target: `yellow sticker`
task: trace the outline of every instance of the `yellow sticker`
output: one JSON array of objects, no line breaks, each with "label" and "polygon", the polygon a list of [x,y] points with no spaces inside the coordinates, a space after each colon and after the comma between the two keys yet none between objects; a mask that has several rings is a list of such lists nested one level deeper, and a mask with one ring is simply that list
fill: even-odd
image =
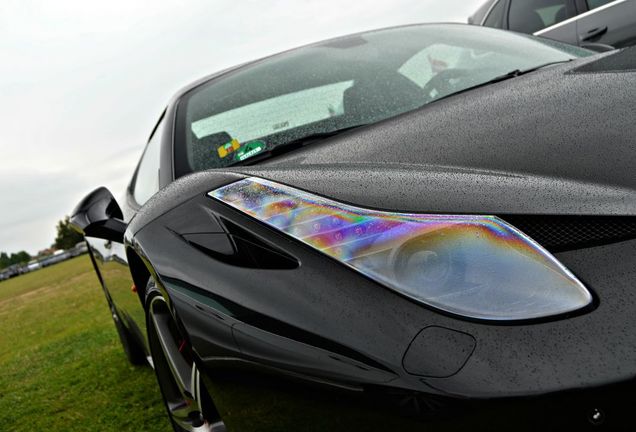
[{"label": "yellow sticker", "polygon": [[224,158],[231,153],[232,153],[240,148],[240,144],[238,140],[234,138],[230,142],[223,145],[217,148],[218,153],[219,157]]}]

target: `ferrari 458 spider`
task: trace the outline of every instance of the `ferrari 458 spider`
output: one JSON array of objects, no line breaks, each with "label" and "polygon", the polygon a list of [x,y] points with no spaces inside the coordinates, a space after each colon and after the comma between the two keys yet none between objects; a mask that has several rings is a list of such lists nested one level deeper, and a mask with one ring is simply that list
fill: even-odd
[{"label": "ferrari 458 spider", "polygon": [[178,431],[490,430],[627,429],[633,428],[632,399],[636,389],[636,49],[599,54],[531,36],[466,25],[435,24],[398,27],[338,38],[292,50],[209,76],[178,92],[160,117],[126,192],[118,203],[104,187],[92,192],[75,209],[71,219],[90,244],[90,254],[129,361],[153,365],[172,425]]}]

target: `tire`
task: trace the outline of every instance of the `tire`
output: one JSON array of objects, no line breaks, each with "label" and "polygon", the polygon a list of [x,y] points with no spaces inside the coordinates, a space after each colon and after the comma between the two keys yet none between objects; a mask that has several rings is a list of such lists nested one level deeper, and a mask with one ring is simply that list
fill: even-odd
[{"label": "tire", "polygon": [[178,432],[191,432],[195,431],[216,432],[225,432],[225,427],[204,384],[192,351],[187,338],[183,336],[166,300],[151,279],[148,283],[146,293],[146,317],[149,346],[155,372],[162,395],[165,407],[174,430]]},{"label": "tire", "polygon": [[111,305],[111,312],[116,329],[125,354],[130,364],[138,366],[147,365],[148,361],[145,352],[139,345],[130,332],[125,326],[115,309]]}]

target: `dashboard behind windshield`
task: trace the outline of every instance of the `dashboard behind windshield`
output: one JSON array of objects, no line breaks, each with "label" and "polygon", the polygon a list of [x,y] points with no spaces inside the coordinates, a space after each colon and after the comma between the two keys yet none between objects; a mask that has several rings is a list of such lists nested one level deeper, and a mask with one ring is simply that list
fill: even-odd
[{"label": "dashboard behind windshield", "polygon": [[248,65],[213,79],[189,91],[179,102],[175,151],[177,177],[190,172],[241,164],[265,154],[277,147],[304,137],[377,122],[418,108],[439,99],[480,84],[513,70],[531,69],[540,65],[590,55],[589,51],[524,35],[476,26],[456,25],[418,25],[376,31],[340,38],[290,51]]}]

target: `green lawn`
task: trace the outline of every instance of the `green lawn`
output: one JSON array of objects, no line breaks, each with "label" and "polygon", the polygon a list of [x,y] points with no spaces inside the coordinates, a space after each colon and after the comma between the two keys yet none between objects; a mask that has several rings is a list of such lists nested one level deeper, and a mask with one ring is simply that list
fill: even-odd
[{"label": "green lawn", "polygon": [[[153,371],[148,367],[137,367],[129,365],[123,352],[105,300],[88,256],[84,255],[59,264],[8,280],[0,283],[0,431],[171,431]],[[380,409],[372,411],[349,403],[348,399],[332,396],[328,398],[307,394],[305,398],[281,389],[273,395],[268,387],[259,388],[250,382],[248,386],[221,378],[210,389],[229,429],[233,431],[266,432],[290,431],[317,432],[335,430],[360,431],[422,431],[422,423],[407,419],[397,420]],[[324,416],[328,412],[341,413],[344,405],[348,416]]]},{"label": "green lawn", "polygon": [[[0,283],[0,432],[9,431],[167,431],[171,430],[164,409],[153,371],[148,367],[137,367],[129,365],[123,352],[104,297],[88,257],[84,255],[59,264],[14,278]],[[230,431],[264,431],[393,430],[383,425],[385,419],[381,413],[371,414],[351,408],[348,419],[324,418],[323,412],[337,411],[341,401],[310,398],[300,401],[294,393],[273,395],[266,389],[259,391],[250,386],[219,382],[212,389]],[[307,418],[320,420],[308,423]]]},{"label": "green lawn", "polygon": [[93,430],[106,431],[170,431],[153,372],[149,367],[135,367],[128,364],[120,345],[105,299],[87,256],[83,255],[59,264],[8,280],[0,283],[0,431],[32,431],[37,430],[58,431]]}]

